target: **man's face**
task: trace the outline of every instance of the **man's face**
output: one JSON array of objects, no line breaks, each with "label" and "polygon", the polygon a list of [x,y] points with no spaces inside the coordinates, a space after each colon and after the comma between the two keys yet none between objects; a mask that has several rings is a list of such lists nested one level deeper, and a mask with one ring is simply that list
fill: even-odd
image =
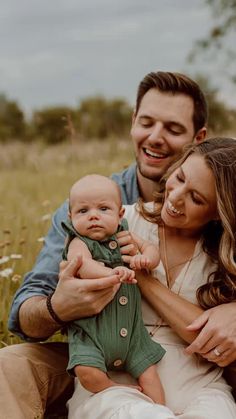
[{"label": "man's face", "polygon": [[176,94],[160,92],[155,88],[151,88],[144,96],[141,102],[138,112],[133,118],[131,133],[134,145],[138,169],[138,177],[147,178],[157,182],[160,179],[183,148],[185,144],[192,143],[196,135],[194,134],[193,117],[194,105],[192,100],[189,96],[182,94]]}]

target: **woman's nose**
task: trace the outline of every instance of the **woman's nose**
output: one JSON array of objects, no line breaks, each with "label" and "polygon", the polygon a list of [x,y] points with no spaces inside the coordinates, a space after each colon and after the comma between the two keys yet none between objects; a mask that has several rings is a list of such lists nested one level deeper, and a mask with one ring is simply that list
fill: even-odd
[{"label": "woman's nose", "polygon": [[169,199],[173,205],[179,205],[183,203],[184,197],[184,191],[182,187],[177,187],[169,191]]}]

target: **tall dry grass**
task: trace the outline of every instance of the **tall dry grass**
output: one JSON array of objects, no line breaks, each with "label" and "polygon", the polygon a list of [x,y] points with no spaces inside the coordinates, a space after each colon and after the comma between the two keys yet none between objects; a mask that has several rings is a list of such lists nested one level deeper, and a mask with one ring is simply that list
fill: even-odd
[{"label": "tall dry grass", "polygon": [[88,173],[97,173],[108,175],[115,171],[119,171],[130,164],[133,159],[132,148],[129,140],[123,141],[110,140],[105,142],[92,141],[79,144],[63,144],[56,146],[47,147],[41,143],[37,143],[30,145],[19,143],[14,143],[7,145],[0,145],[0,173],[1,177],[0,188],[0,294],[0,347],[20,341],[7,331],[7,322],[9,310],[13,295],[20,284],[25,273],[31,269],[38,253],[42,246],[42,240],[50,225],[50,219],[53,212],[67,197],[70,187],[75,180]]}]

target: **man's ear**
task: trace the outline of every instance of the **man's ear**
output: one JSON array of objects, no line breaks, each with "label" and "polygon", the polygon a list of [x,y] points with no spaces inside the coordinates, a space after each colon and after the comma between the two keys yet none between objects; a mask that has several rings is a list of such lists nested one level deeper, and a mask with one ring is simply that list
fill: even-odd
[{"label": "man's ear", "polygon": [[130,131],[130,135],[132,140],[132,135],[135,122],[137,114],[136,116],[136,113],[135,108],[133,111],[131,124]]},{"label": "man's ear", "polygon": [[206,139],[207,129],[208,128],[204,127],[200,129],[197,133],[194,138],[194,143],[197,144],[202,142]]},{"label": "man's ear", "polygon": [[131,127],[133,127],[136,117],[136,109],[134,109],[133,111],[132,118],[131,122],[132,120],[131,124]]},{"label": "man's ear", "polygon": [[119,216],[121,220],[122,219],[124,215],[125,211],[125,208],[123,207],[121,207],[119,212]]}]

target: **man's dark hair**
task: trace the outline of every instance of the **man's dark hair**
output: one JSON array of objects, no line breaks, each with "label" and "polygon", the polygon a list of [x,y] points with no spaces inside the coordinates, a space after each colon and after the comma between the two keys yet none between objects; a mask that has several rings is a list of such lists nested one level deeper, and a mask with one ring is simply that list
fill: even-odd
[{"label": "man's dark hair", "polygon": [[155,88],[162,92],[170,93],[174,95],[177,94],[183,94],[192,98],[194,106],[193,118],[193,122],[195,134],[202,128],[206,125],[208,116],[208,112],[206,99],[198,84],[187,76],[180,73],[176,73],[159,71],[157,72],[151,72],[144,77],[140,83],[138,88],[136,101],[135,116],[139,109],[143,97],[150,89]]}]

